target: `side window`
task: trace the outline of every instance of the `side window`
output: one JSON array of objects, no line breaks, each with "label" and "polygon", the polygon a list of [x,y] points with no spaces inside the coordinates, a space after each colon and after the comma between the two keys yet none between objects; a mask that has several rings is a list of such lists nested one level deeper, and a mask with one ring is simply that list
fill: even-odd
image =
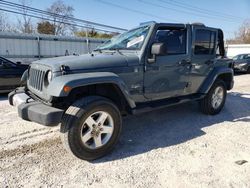
[{"label": "side window", "polygon": [[6,69],[8,69],[14,67],[14,64],[13,64],[9,62],[4,60],[5,59],[0,59],[0,67]]},{"label": "side window", "polygon": [[200,29],[199,29],[197,31],[196,29],[195,42],[194,54],[197,55],[212,55],[214,53],[215,47],[215,43],[216,33],[212,31]]},{"label": "side window", "polygon": [[167,54],[170,55],[185,54],[186,52],[186,45],[187,43],[186,30],[182,29],[176,30],[178,29],[168,29],[165,28],[157,30],[157,32],[155,38],[155,42],[164,43],[166,44],[167,48]]},{"label": "side window", "polygon": [[3,63],[4,63],[2,59],[0,59],[0,67],[3,67]]},{"label": "side window", "polygon": [[244,56],[244,59],[250,59],[250,54],[248,54]]}]

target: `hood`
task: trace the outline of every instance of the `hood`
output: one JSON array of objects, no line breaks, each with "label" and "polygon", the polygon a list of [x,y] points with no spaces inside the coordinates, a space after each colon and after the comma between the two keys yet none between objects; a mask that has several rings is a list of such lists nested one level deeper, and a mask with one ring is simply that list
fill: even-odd
[{"label": "hood", "polygon": [[[33,62],[32,64],[39,64],[47,66],[51,68],[53,72],[57,72],[61,70],[62,65],[66,67],[71,71],[82,70],[82,69],[86,70],[107,68],[110,67],[114,68],[115,67],[121,67],[128,66],[128,59],[131,59],[131,55],[129,57],[125,55],[119,54],[118,52],[116,53],[101,53],[87,54],[76,56],[65,56],[53,58],[44,59]],[[137,57],[138,60],[138,56],[134,55],[133,54],[134,58],[132,58],[133,59]]]}]

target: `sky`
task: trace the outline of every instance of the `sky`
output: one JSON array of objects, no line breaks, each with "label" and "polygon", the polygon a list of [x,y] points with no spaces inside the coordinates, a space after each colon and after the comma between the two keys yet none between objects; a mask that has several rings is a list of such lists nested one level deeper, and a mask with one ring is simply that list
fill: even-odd
[{"label": "sky", "polygon": [[[71,5],[74,9],[74,16],[77,18],[123,28],[128,29],[138,26],[141,22],[152,21],[174,23],[187,23],[200,22],[211,27],[222,28],[225,34],[226,39],[232,38],[239,27],[246,19],[250,19],[250,0],[152,0],[98,0],[64,0],[65,4]],[[31,0],[30,6],[40,9],[45,9],[51,5],[55,0]],[[12,2],[19,3],[19,0],[9,0]]]}]

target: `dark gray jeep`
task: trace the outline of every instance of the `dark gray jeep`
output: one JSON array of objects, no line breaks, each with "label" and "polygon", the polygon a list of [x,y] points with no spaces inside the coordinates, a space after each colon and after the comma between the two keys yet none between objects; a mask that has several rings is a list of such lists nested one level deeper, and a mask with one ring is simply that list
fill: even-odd
[{"label": "dark gray jeep", "polygon": [[223,32],[219,29],[207,27],[201,24],[179,24],[157,23],[152,22],[142,25],[113,38],[89,54],[74,56],[61,57],[36,61],[31,64],[28,70],[23,76],[23,80],[27,80],[27,87],[19,88],[9,94],[9,101],[11,105],[17,106],[19,115],[22,119],[39,123],[47,126],[51,126],[60,124],[64,142],[68,150],[81,159],[92,160],[100,157],[111,151],[117,142],[122,129],[122,116],[139,113],[185,102],[197,100],[200,104],[201,111],[210,115],[218,114],[223,108],[226,98],[227,91],[233,87],[233,72],[231,60],[225,58]]}]

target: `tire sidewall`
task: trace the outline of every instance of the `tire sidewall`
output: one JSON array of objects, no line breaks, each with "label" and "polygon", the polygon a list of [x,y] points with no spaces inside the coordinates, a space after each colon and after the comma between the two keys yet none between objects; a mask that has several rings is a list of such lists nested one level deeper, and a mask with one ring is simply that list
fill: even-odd
[{"label": "tire sidewall", "polygon": [[[92,160],[94,158],[98,158],[102,156],[112,150],[118,140],[119,137],[121,132],[122,124],[120,113],[118,109],[111,101],[105,100],[98,100],[100,101],[95,101],[87,105],[84,105],[80,107],[78,112],[77,112],[75,120],[74,120],[70,122],[70,126],[68,132],[69,142],[69,146],[71,150],[77,157],[81,158],[88,159]],[[95,149],[91,149],[85,146],[82,141],[81,136],[81,129],[86,119],[92,114],[98,111],[104,111],[111,115],[113,119],[114,123],[114,128],[113,133],[110,139],[105,145],[100,147],[100,148]]]},{"label": "tire sidewall", "polygon": [[248,66],[248,68],[246,72],[248,74],[250,74],[250,66]]},{"label": "tire sidewall", "polygon": [[[209,96],[208,101],[210,105],[209,104],[210,108],[211,114],[215,114],[219,113],[222,109],[225,103],[227,94],[226,86],[224,82],[220,80],[219,80],[217,81],[216,81],[214,85],[212,87],[209,93]],[[217,87],[222,87],[223,89],[223,100],[218,108],[214,108],[212,104],[212,97],[214,93],[214,92]]]}]

